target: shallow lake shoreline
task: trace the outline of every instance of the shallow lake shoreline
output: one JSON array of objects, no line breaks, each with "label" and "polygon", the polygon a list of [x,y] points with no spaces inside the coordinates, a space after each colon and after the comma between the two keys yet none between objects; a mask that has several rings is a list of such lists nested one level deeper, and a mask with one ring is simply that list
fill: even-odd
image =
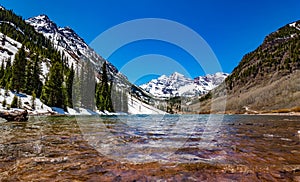
[{"label": "shallow lake shoreline", "polygon": [[[299,143],[300,139],[298,135],[300,128],[299,121],[298,117],[285,117],[250,115],[224,115],[224,123],[217,125],[217,132],[213,132],[216,128],[210,128],[206,126],[207,115],[183,115],[179,117],[166,114],[164,121],[160,115],[145,117],[141,115],[121,117],[105,117],[105,125],[102,125],[96,117],[82,117],[55,116],[35,118],[30,118],[28,123],[10,122],[0,122],[0,181],[63,181],[67,180],[72,181],[299,181],[300,175]],[[180,126],[176,127],[177,118],[182,118]]]}]

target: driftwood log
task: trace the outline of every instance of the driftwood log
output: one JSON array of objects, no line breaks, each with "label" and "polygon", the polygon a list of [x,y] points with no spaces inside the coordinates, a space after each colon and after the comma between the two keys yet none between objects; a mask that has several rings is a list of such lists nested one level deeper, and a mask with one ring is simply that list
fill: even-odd
[{"label": "driftwood log", "polygon": [[6,119],[8,121],[14,121],[21,122],[28,121],[28,113],[26,109],[25,111],[21,111],[7,112],[0,112],[0,117]]}]

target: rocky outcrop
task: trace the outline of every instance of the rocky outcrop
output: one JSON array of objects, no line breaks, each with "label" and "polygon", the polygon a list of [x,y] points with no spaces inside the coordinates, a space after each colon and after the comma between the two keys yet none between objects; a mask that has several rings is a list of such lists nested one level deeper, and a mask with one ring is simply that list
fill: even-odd
[{"label": "rocky outcrop", "polygon": [[25,111],[21,111],[5,112],[0,112],[0,117],[6,119],[8,121],[14,121],[21,122],[28,121],[28,114],[27,110],[23,110]]}]

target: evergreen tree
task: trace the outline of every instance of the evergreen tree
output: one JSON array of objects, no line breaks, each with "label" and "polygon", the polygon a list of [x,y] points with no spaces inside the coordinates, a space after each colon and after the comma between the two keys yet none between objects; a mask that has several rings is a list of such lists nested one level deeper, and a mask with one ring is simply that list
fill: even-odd
[{"label": "evergreen tree", "polygon": [[5,72],[4,63],[4,59],[1,64],[0,71],[0,78],[1,82],[0,80],[0,85],[2,88],[6,85],[2,85],[2,80],[4,76]]},{"label": "evergreen tree", "polygon": [[114,85],[110,88],[112,88],[111,93],[112,97],[111,95],[112,100],[113,108],[115,112],[123,112],[127,113],[128,111],[128,101],[126,89],[122,88],[119,88],[115,85]]},{"label": "evergreen tree", "polygon": [[20,97],[18,100],[18,108],[22,108],[22,101]]},{"label": "evergreen tree", "polygon": [[83,61],[82,63],[79,76],[79,91],[80,97],[79,95],[80,100],[79,103],[80,101],[80,106],[83,107],[84,107],[85,91],[84,83],[85,79],[85,65]]},{"label": "evergreen tree", "polygon": [[29,60],[26,68],[26,72],[25,83],[26,83],[25,88],[26,88],[25,91],[27,94],[31,94],[34,91],[36,93],[37,97],[40,97],[41,92],[42,88],[42,81],[40,80],[41,70],[39,60],[39,58],[37,54],[36,56],[34,56],[33,60]]},{"label": "evergreen tree", "polygon": [[9,86],[9,82],[11,78],[12,70],[11,65],[11,61],[9,58],[6,63],[6,65],[5,69],[4,74],[1,80],[1,86],[5,87],[7,90]]},{"label": "evergreen tree", "polygon": [[49,73],[48,79],[43,87],[42,92],[41,99],[45,104],[50,106],[52,107],[56,107],[65,108],[64,98],[63,81],[63,76],[64,78],[62,64],[58,62],[55,62],[51,67]]},{"label": "evergreen tree", "polygon": [[10,83],[10,88],[13,90],[17,90],[15,91],[19,92],[24,89],[25,81],[25,73],[26,57],[26,53],[23,46],[22,47],[18,52],[15,57],[15,59],[12,68],[12,73]]},{"label": "evergreen tree", "polygon": [[2,40],[2,46],[5,46],[6,39],[6,35],[3,35]]},{"label": "evergreen tree", "polygon": [[74,108],[80,106],[81,98],[81,89],[80,85],[81,85],[80,81],[80,77],[78,68],[78,64],[76,68],[76,73],[74,77],[74,81],[72,87],[72,101],[73,101],[72,103]]},{"label": "evergreen tree", "polygon": [[15,95],[13,98],[11,105],[11,108],[18,108],[18,97]]},{"label": "evergreen tree", "polygon": [[97,84],[96,95],[96,104],[97,108],[101,111],[108,110],[106,111],[112,112],[114,111],[111,98],[111,90],[112,82],[110,87],[108,83],[108,78],[106,68],[106,62],[104,62],[102,68],[102,75],[101,80],[99,84]]},{"label": "evergreen tree", "polygon": [[5,108],[7,103],[5,97],[4,100],[2,103],[2,107]]},{"label": "evergreen tree", "polygon": [[72,108],[73,108],[72,97],[72,93],[74,78],[74,73],[75,75],[73,65],[72,63],[71,69],[68,71],[67,80],[66,78],[66,83],[67,99],[67,105]]},{"label": "evergreen tree", "polygon": [[107,111],[112,112],[114,112],[112,101],[111,97],[112,99],[112,93],[111,95],[112,91],[113,83],[112,80],[108,86],[108,90],[107,103]]},{"label": "evergreen tree", "polygon": [[32,93],[31,104],[31,108],[34,109],[35,109],[35,105],[36,95],[34,91]]},{"label": "evergreen tree", "polygon": [[126,90],[122,90],[121,95],[121,103],[122,103],[121,107],[121,111],[127,113],[128,113],[128,100],[127,91]]},{"label": "evergreen tree", "polygon": [[80,78],[80,90],[81,94],[80,98],[81,102],[81,107],[93,110],[95,107],[95,82],[96,84],[95,77],[95,72],[93,66],[90,61],[86,60],[82,67]]},{"label": "evergreen tree", "polygon": [[33,83],[33,61],[31,60],[29,60],[28,59],[26,68],[25,73],[25,84],[26,82],[25,87],[25,93],[30,94],[31,94],[35,87],[35,85]]},{"label": "evergreen tree", "polygon": [[5,97],[9,96],[8,84],[6,84],[5,89],[5,95],[4,93]]},{"label": "evergreen tree", "polygon": [[42,69],[41,71],[40,61],[38,56],[36,56],[34,60],[33,69],[32,80],[33,78],[33,84],[35,89],[33,90],[38,98],[39,97],[40,97],[42,89],[43,84],[40,78],[40,75],[42,75]]}]

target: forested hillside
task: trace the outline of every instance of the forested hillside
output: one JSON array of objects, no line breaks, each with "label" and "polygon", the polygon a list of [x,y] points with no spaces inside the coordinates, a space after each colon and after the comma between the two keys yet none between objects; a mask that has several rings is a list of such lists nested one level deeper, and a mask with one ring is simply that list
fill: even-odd
[{"label": "forested hillside", "polygon": [[[110,104],[99,102],[95,106],[95,94],[101,87],[101,93],[96,96],[103,98],[102,92],[106,92],[105,99],[110,98],[110,91],[111,83],[109,86],[107,78],[106,80],[105,87],[97,86],[95,80],[97,76],[100,81],[102,76],[107,77],[106,69],[99,73],[96,72],[90,60],[86,59],[77,61],[75,66],[72,61],[70,61],[64,50],[60,50],[56,48],[51,40],[47,38],[42,34],[37,32],[34,28],[23,20],[22,17],[16,15],[11,11],[1,9],[0,12],[1,51],[0,86],[6,90],[10,90],[16,93],[23,93],[34,96],[34,98],[40,98],[43,103],[51,107],[65,108],[81,107],[93,110],[97,108],[113,111],[111,101],[106,101]],[[81,89],[87,87],[87,85],[91,88],[89,93]],[[3,107],[7,106],[11,107],[11,103],[5,103]],[[100,82],[99,85],[105,84]],[[103,65],[106,68],[106,64]]]},{"label": "forested hillside", "polygon": [[[194,107],[197,110],[201,112],[209,112],[211,102],[216,103],[222,101],[226,102],[226,112],[241,113],[247,112],[245,108],[251,108],[252,111],[263,112],[290,111],[297,111],[300,107],[300,51],[300,21],[296,21],[281,28],[267,36],[262,44],[255,50],[245,55],[239,64],[226,79],[223,85],[219,87],[210,93],[210,97],[207,96],[200,99],[201,103],[197,103]],[[201,108],[198,107],[201,104]]]}]

